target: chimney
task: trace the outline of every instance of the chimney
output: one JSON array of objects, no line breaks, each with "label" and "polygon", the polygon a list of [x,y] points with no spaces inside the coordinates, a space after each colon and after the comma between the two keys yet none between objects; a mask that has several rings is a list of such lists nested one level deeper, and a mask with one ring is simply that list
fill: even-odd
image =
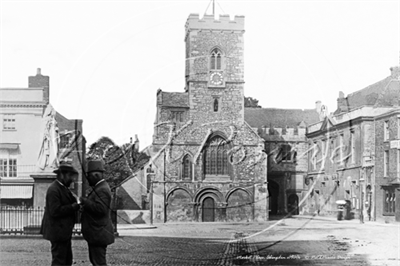
[{"label": "chimney", "polygon": [[135,147],[135,151],[138,152],[139,152],[139,140],[137,134],[135,134],[135,142],[134,143]]},{"label": "chimney", "polygon": [[344,97],[344,93],[341,91],[339,91],[339,98],[337,100],[337,111],[335,111],[340,113],[344,112],[347,112],[349,108],[348,107],[347,98]]},{"label": "chimney", "polygon": [[49,76],[43,76],[41,73],[41,69],[39,68],[37,68],[37,72],[36,76],[29,76],[28,79],[28,87],[31,88],[35,88],[42,87],[43,89],[43,100],[47,103],[45,104],[49,103]]},{"label": "chimney", "polygon": [[320,112],[321,106],[321,101],[316,101],[315,106],[317,112]]}]

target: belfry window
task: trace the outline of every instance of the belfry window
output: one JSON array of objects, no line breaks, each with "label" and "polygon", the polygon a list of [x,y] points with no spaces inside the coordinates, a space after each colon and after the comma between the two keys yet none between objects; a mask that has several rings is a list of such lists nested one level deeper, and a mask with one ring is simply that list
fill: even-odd
[{"label": "belfry window", "polygon": [[221,70],[222,64],[222,54],[220,50],[216,48],[212,50],[210,58],[210,69],[213,70]]}]

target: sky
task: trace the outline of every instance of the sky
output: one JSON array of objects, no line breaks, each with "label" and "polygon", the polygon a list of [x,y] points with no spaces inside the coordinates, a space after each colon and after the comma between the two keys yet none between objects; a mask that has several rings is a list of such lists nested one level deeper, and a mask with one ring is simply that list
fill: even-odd
[{"label": "sky", "polygon": [[[40,68],[43,75],[50,76],[50,102],[57,111],[69,119],[83,119],[83,132],[88,145],[107,135],[119,145],[129,142],[130,137],[138,136],[141,150],[151,144],[156,111],[156,93],[158,89],[173,92],[183,92],[185,67],[184,25],[190,13],[197,13],[202,17],[205,13],[212,14],[212,5],[209,0],[155,1],[9,1],[1,0],[0,15],[0,88],[14,87],[21,88],[28,87],[28,76],[36,76],[36,69]],[[313,109],[317,100],[328,107],[329,112],[335,111],[339,91],[349,94],[381,80],[390,75],[390,67],[399,65],[400,55],[400,1],[261,1],[242,0],[238,1],[215,1],[215,15],[224,14],[245,16],[244,53],[245,83],[245,96],[257,98],[262,108]]]}]

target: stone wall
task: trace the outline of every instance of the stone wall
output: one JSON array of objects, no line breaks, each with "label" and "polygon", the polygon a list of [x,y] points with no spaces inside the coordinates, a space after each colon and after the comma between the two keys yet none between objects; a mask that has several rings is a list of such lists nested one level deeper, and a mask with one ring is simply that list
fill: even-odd
[{"label": "stone wall", "polygon": [[242,17],[236,17],[233,22],[225,20],[217,21],[205,14],[204,20],[200,21],[198,17],[190,15],[186,27],[186,57],[187,61],[186,76],[186,81],[208,81],[209,67],[209,56],[212,49],[217,47],[223,51],[222,63],[223,75],[226,82],[243,82],[244,74],[243,51],[243,44],[244,22]]},{"label": "stone wall", "polygon": [[[245,221],[252,220],[263,221],[268,218],[267,163],[267,157],[264,151],[264,142],[244,120],[244,82],[243,47],[244,17],[237,17],[231,22],[228,16],[222,16],[220,21],[215,21],[213,17],[206,15],[201,19],[196,15],[190,15],[186,24],[186,86],[185,90],[188,94],[188,102],[182,102],[187,99],[172,96],[169,103],[163,102],[160,90],[157,95],[157,114],[153,139],[151,164],[155,170],[152,199],[154,222],[185,221]],[[204,161],[205,151],[215,137],[220,141],[216,146],[223,145],[224,158],[217,162],[224,165],[224,173],[205,174]],[[218,73],[222,75],[223,82],[217,85],[209,83],[210,74],[216,69],[210,69],[210,54],[216,47],[222,52],[221,63]],[[189,156],[191,170],[191,178],[182,178],[184,156]],[[185,112],[181,122],[171,118],[171,112],[180,110]]]},{"label": "stone wall", "polygon": [[[242,123],[244,120],[244,105],[243,84],[227,84],[225,89],[215,88],[208,88],[206,83],[192,83],[191,81],[189,88],[189,101],[191,109],[190,114],[190,119],[195,121],[200,124],[213,122],[236,123]],[[219,108],[216,113],[213,109],[214,99],[218,99],[219,103]]]}]

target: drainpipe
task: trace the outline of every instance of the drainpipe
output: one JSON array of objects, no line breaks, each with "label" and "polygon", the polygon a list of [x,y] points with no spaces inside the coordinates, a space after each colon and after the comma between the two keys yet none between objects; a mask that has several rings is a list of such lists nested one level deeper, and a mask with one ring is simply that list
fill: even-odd
[{"label": "drainpipe", "polygon": [[166,197],[166,158],[165,147],[163,151],[164,152],[164,156],[163,165],[164,163],[163,172],[163,182],[164,186],[163,190],[164,190],[163,196],[164,200],[164,222],[165,224],[167,219],[166,210],[167,206]]},{"label": "drainpipe", "polygon": [[153,225],[153,180],[151,180],[150,189],[150,224]]}]

